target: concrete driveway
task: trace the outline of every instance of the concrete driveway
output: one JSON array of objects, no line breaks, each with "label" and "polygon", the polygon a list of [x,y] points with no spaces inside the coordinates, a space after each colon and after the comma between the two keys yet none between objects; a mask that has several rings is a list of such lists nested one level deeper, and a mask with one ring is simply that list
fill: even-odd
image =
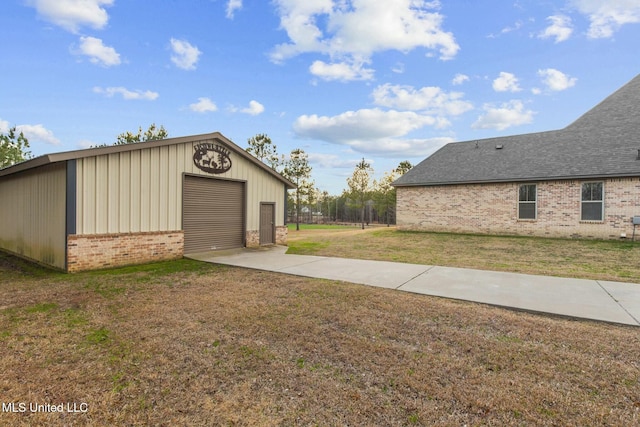
[{"label": "concrete driveway", "polygon": [[630,325],[640,326],[640,284],[554,277],[402,263],[286,254],[288,248],[283,246],[222,252],[210,252],[188,255],[192,259],[228,265],[316,278],[336,280],[421,294],[476,302],[531,311]]}]

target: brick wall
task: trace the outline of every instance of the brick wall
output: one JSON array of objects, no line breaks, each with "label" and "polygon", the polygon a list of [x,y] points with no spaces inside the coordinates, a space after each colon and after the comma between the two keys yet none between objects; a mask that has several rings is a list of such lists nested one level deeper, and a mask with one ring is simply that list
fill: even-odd
[{"label": "brick wall", "polygon": [[183,231],[179,231],[89,235],[69,235],[67,243],[67,271],[73,272],[142,263],[156,261],[183,258],[184,240]]},{"label": "brick wall", "polygon": [[281,245],[287,245],[288,229],[289,228],[285,225],[286,226],[276,226],[276,244]]},{"label": "brick wall", "polygon": [[260,235],[259,230],[247,230],[245,236],[245,243],[246,247],[259,247],[260,245]]},{"label": "brick wall", "polygon": [[640,178],[603,179],[605,197],[604,220],[600,222],[581,221],[581,186],[584,181],[572,180],[537,182],[537,220],[517,220],[519,183],[478,184],[414,187],[398,187],[397,192],[397,223],[399,229],[413,230],[463,232],[492,234],[506,234],[580,238],[617,239],[625,232],[629,239],[633,232],[631,217],[640,215]]},{"label": "brick wall", "polygon": [[[256,247],[260,246],[260,234],[259,230],[247,230],[246,233],[246,247]],[[287,226],[275,226],[275,243],[279,245],[286,245],[287,243],[288,230]]]}]

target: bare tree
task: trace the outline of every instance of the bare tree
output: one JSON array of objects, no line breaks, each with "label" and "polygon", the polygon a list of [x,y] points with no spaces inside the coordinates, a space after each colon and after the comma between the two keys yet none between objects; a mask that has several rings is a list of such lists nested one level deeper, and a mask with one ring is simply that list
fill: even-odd
[{"label": "bare tree", "polygon": [[283,163],[283,160],[278,157],[276,144],[274,144],[269,136],[265,134],[258,134],[255,136],[248,139],[248,143],[249,147],[246,148],[246,151],[268,165],[274,170],[277,170],[279,166]]},{"label": "bare tree", "polygon": [[311,173],[311,167],[308,162],[308,155],[301,149],[295,149],[291,152],[289,160],[285,164],[283,175],[296,184],[295,194],[296,214],[296,230],[299,230],[301,199],[308,196],[314,187],[313,183],[310,179]]}]

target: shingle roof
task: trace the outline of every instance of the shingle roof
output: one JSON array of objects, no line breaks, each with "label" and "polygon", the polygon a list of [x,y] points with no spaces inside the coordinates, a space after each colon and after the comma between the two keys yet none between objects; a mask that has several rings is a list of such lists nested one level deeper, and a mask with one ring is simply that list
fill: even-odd
[{"label": "shingle roof", "polygon": [[468,183],[551,180],[556,179],[579,179],[633,176],[640,176],[640,163],[638,159],[640,147],[640,74],[628,83],[564,129],[553,131],[452,143],[446,145],[394,182],[395,186],[436,185]]}]

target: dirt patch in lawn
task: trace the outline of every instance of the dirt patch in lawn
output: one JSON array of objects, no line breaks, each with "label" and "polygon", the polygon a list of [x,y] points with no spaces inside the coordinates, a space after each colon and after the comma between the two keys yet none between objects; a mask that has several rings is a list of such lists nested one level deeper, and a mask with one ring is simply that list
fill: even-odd
[{"label": "dirt patch in lawn", "polygon": [[[183,261],[96,273],[28,276],[5,275],[0,265],[0,297],[6,307],[0,311],[0,387],[3,403],[27,404],[25,413],[8,412],[8,404],[0,415],[1,425],[397,425],[637,425],[640,421],[640,336],[637,328],[545,316],[337,282]],[[67,405],[64,412],[28,411],[31,404]]]},{"label": "dirt patch in lawn", "polygon": [[309,230],[289,232],[289,253],[402,262],[534,274],[640,283],[640,242],[618,241],[551,239],[526,237],[476,235],[444,233],[409,232],[398,231],[394,228],[379,227],[362,230]]}]

